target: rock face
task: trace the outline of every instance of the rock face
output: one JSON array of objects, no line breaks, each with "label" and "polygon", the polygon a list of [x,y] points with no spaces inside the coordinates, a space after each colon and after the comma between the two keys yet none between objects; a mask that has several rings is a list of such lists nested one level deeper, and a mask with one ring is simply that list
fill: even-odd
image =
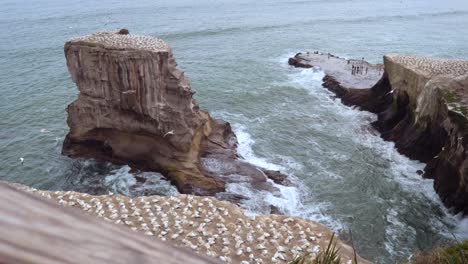
[{"label": "rock face", "polygon": [[[189,193],[201,195],[212,195],[225,192],[225,184],[233,181],[231,174],[239,175],[235,181],[245,181],[260,189],[275,189],[266,181],[267,177],[264,171],[240,160],[236,151],[237,141],[229,123],[211,118],[209,114],[200,110],[194,99],[188,78],[178,69],[170,47],[162,40],[150,37],[106,32],[102,32],[68,41],[64,47],[68,69],[80,92],[77,100],[70,104],[67,109],[70,130],[63,144],[63,154],[73,157],[95,158],[99,160],[106,160],[119,164],[127,164],[136,168],[161,172],[176,185],[181,193]],[[225,164],[230,170],[217,170],[212,164]]]},{"label": "rock face", "polygon": [[389,83],[393,91],[393,101],[385,111],[379,114],[379,119],[375,125],[382,133],[383,138],[394,141],[400,152],[410,157],[427,163],[424,176],[434,179],[434,187],[446,206],[453,207],[454,211],[468,214],[468,168],[466,164],[468,160],[465,153],[468,148],[466,137],[468,132],[465,127],[468,123],[466,110],[468,90],[468,62],[464,61],[437,60],[424,57],[389,55],[384,57],[384,61]]},{"label": "rock face", "polygon": [[[373,123],[374,127],[381,132],[384,139],[394,141],[399,152],[413,158],[427,163],[424,176],[434,179],[434,187],[446,206],[453,208],[455,212],[462,212],[468,215],[468,161],[465,152],[468,148],[466,137],[468,133],[467,127],[468,83],[468,62],[455,60],[439,60],[416,56],[384,55],[384,69],[379,80],[375,79],[376,84],[358,88],[350,82],[346,80],[347,76],[318,60],[302,54],[297,54],[294,59],[292,65],[305,64],[323,66],[327,75],[324,79],[324,86],[334,92],[345,104],[358,106],[362,109],[378,114],[378,120]],[[340,63],[335,63],[335,67],[341,69],[346,68],[343,58]],[[322,60],[325,55],[320,55]],[[360,78],[359,74],[354,79]]]}]

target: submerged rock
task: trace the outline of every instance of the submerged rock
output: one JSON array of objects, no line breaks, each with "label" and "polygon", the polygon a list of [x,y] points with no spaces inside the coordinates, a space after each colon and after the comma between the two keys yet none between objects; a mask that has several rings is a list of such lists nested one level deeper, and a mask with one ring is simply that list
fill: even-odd
[{"label": "submerged rock", "polygon": [[[378,65],[369,64],[363,60],[346,60],[321,54],[297,54],[292,65],[296,66],[305,64],[317,66],[325,71],[324,86],[335,93],[346,105],[357,105],[362,109],[378,114],[378,120],[373,123],[374,127],[381,132],[384,139],[394,141],[399,152],[410,157],[427,163],[423,177],[433,178],[435,189],[446,206],[453,208],[455,213],[462,212],[468,215],[468,159],[465,153],[468,148],[466,137],[468,133],[467,127],[468,85],[468,61],[431,59],[426,57],[393,55],[384,55],[384,70]],[[372,74],[351,74],[353,65],[362,66]]]},{"label": "submerged rock", "polygon": [[63,145],[63,154],[73,157],[93,158],[110,161],[117,164],[127,164],[136,168],[160,172],[175,184],[181,193],[203,195],[212,195],[225,191],[225,184],[235,181],[250,182],[253,188],[261,190],[276,190],[268,181],[263,170],[240,160],[236,150],[237,140],[228,122],[213,119],[207,112],[201,111],[193,96],[189,80],[182,71],[178,69],[170,47],[162,40],[150,37],[107,32],[102,32],[68,41],[64,47],[68,69],[80,92],[77,100],[67,107],[68,117],[67,122],[70,128]]}]

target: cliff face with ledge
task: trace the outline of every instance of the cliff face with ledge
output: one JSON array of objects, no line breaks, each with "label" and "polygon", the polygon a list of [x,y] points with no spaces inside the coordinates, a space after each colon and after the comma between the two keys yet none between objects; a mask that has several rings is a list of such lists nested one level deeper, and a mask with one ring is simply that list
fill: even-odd
[{"label": "cliff face with ledge", "polygon": [[467,125],[466,109],[468,90],[468,61],[440,60],[414,56],[389,55],[384,57],[385,69],[388,75],[388,80],[393,91],[393,101],[384,112],[379,114],[379,119],[375,124],[385,139],[395,141],[399,150],[410,157],[427,163],[424,176],[434,179],[434,187],[446,206],[451,207],[457,212],[468,213],[468,172],[466,151],[468,147],[466,124]]},{"label": "cliff face with ledge", "polygon": [[[356,105],[362,109],[378,114],[378,120],[373,123],[374,127],[381,132],[384,139],[394,141],[399,152],[410,157],[427,163],[423,176],[434,179],[434,188],[446,206],[454,209],[454,212],[462,212],[468,215],[468,159],[465,153],[468,148],[466,137],[468,133],[467,127],[468,83],[468,62],[456,60],[442,60],[416,56],[388,55],[384,57],[383,72],[380,65],[373,65],[361,60],[345,60],[332,55],[314,54],[298,54],[289,60],[290,65],[307,68],[318,67],[326,73],[323,86],[335,93],[347,105]],[[351,66],[357,66],[366,69],[366,74],[351,74]],[[369,81],[373,81],[375,85],[369,85]],[[379,74],[375,76],[376,68]]]},{"label": "cliff face with ledge", "polygon": [[[223,193],[225,184],[234,181],[230,175],[237,174],[235,181],[247,181],[259,189],[275,189],[266,181],[269,175],[281,175],[279,179],[286,179],[281,174],[257,168],[240,160],[236,150],[237,140],[228,123],[211,118],[209,114],[201,110],[194,99],[188,78],[178,69],[170,47],[162,40],[144,36],[126,35],[109,32],[103,32],[75,39],[67,42],[64,48],[68,69],[80,92],[77,100],[70,104],[67,109],[70,130],[63,144],[63,154],[73,157],[83,157],[109,161],[119,164],[128,164],[135,168],[161,172],[176,185],[181,193],[191,193],[201,195],[211,195]],[[230,165],[230,171],[219,170],[213,163],[222,163]],[[202,162],[209,158],[211,163]]]}]

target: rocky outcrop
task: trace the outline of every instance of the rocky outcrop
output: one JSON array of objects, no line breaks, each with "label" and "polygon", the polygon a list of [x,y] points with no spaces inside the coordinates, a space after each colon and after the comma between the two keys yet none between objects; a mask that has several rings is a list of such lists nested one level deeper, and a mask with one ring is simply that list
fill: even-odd
[{"label": "rocky outcrop", "polygon": [[424,176],[434,179],[434,187],[446,206],[453,207],[454,212],[468,213],[468,168],[465,164],[468,160],[464,152],[468,149],[467,141],[463,138],[467,136],[466,98],[468,89],[468,62],[462,61],[438,60],[414,56],[389,55],[384,57],[384,61],[389,82],[393,90],[393,101],[386,111],[379,114],[379,118],[375,125],[381,132],[385,139],[395,141],[397,147],[400,152],[410,157],[427,163]]},{"label": "rocky outcrop", "polygon": [[468,61],[439,60],[416,56],[384,55],[384,70],[379,78],[373,79],[377,84],[355,88],[357,85],[346,79],[351,78],[358,82],[362,81],[362,75],[353,75],[349,73],[349,67],[354,64],[358,66],[363,65],[372,69],[380,66],[369,64],[363,61],[352,60],[348,63],[344,58],[340,62],[323,63],[325,55],[317,55],[321,60],[302,54],[297,54],[294,60],[296,65],[308,63],[323,68],[327,74],[324,79],[324,86],[335,93],[346,105],[357,105],[362,109],[378,114],[378,120],[373,123],[374,127],[381,132],[383,138],[394,142],[399,152],[410,157],[427,163],[424,176],[434,179],[434,187],[446,206],[453,208],[454,212],[461,212],[468,214],[468,169],[466,164],[468,160],[465,154],[467,147],[467,121]]},{"label": "rocky outcrop", "polygon": [[[331,54],[312,53],[299,53],[289,59],[288,63],[293,66],[303,68],[311,68],[324,71],[326,75],[323,79],[323,86],[334,93],[346,105],[352,106],[357,105],[363,110],[374,112],[378,112],[383,111],[386,107],[385,105],[391,102],[391,94],[388,93],[391,89],[388,82],[385,78],[380,79],[383,72],[383,65],[376,65],[370,64],[362,60],[347,60]],[[357,73],[352,70],[356,67],[362,67],[362,73]],[[372,89],[367,88],[372,87]]]},{"label": "rocky outcrop", "polygon": [[265,171],[240,160],[236,150],[237,141],[229,123],[214,119],[207,113],[201,110],[194,99],[189,80],[182,71],[178,69],[170,47],[162,40],[150,37],[108,32],[102,32],[68,41],[64,46],[68,69],[80,92],[77,100],[70,104],[67,109],[70,130],[63,144],[63,154],[73,157],[83,157],[109,161],[119,164],[128,164],[135,168],[160,172],[175,184],[181,193],[204,195],[212,195],[225,192],[225,183],[243,181],[248,182],[260,190],[275,190],[267,181],[267,175]]}]

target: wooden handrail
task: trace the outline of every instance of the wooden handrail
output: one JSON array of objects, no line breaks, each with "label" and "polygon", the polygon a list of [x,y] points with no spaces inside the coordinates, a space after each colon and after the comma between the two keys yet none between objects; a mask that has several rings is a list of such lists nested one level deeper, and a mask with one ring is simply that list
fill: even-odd
[{"label": "wooden handrail", "polygon": [[16,189],[4,183],[0,183],[0,263],[32,263],[36,264],[69,263],[87,264],[92,263],[130,263],[135,264],[158,263],[170,264],[175,263],[193,264],[210,263],[219,263],[214,259],[198,255],[186,249],[178,248],[151,237],[88,215],[84,212],[73,208],[67,208]]}]

